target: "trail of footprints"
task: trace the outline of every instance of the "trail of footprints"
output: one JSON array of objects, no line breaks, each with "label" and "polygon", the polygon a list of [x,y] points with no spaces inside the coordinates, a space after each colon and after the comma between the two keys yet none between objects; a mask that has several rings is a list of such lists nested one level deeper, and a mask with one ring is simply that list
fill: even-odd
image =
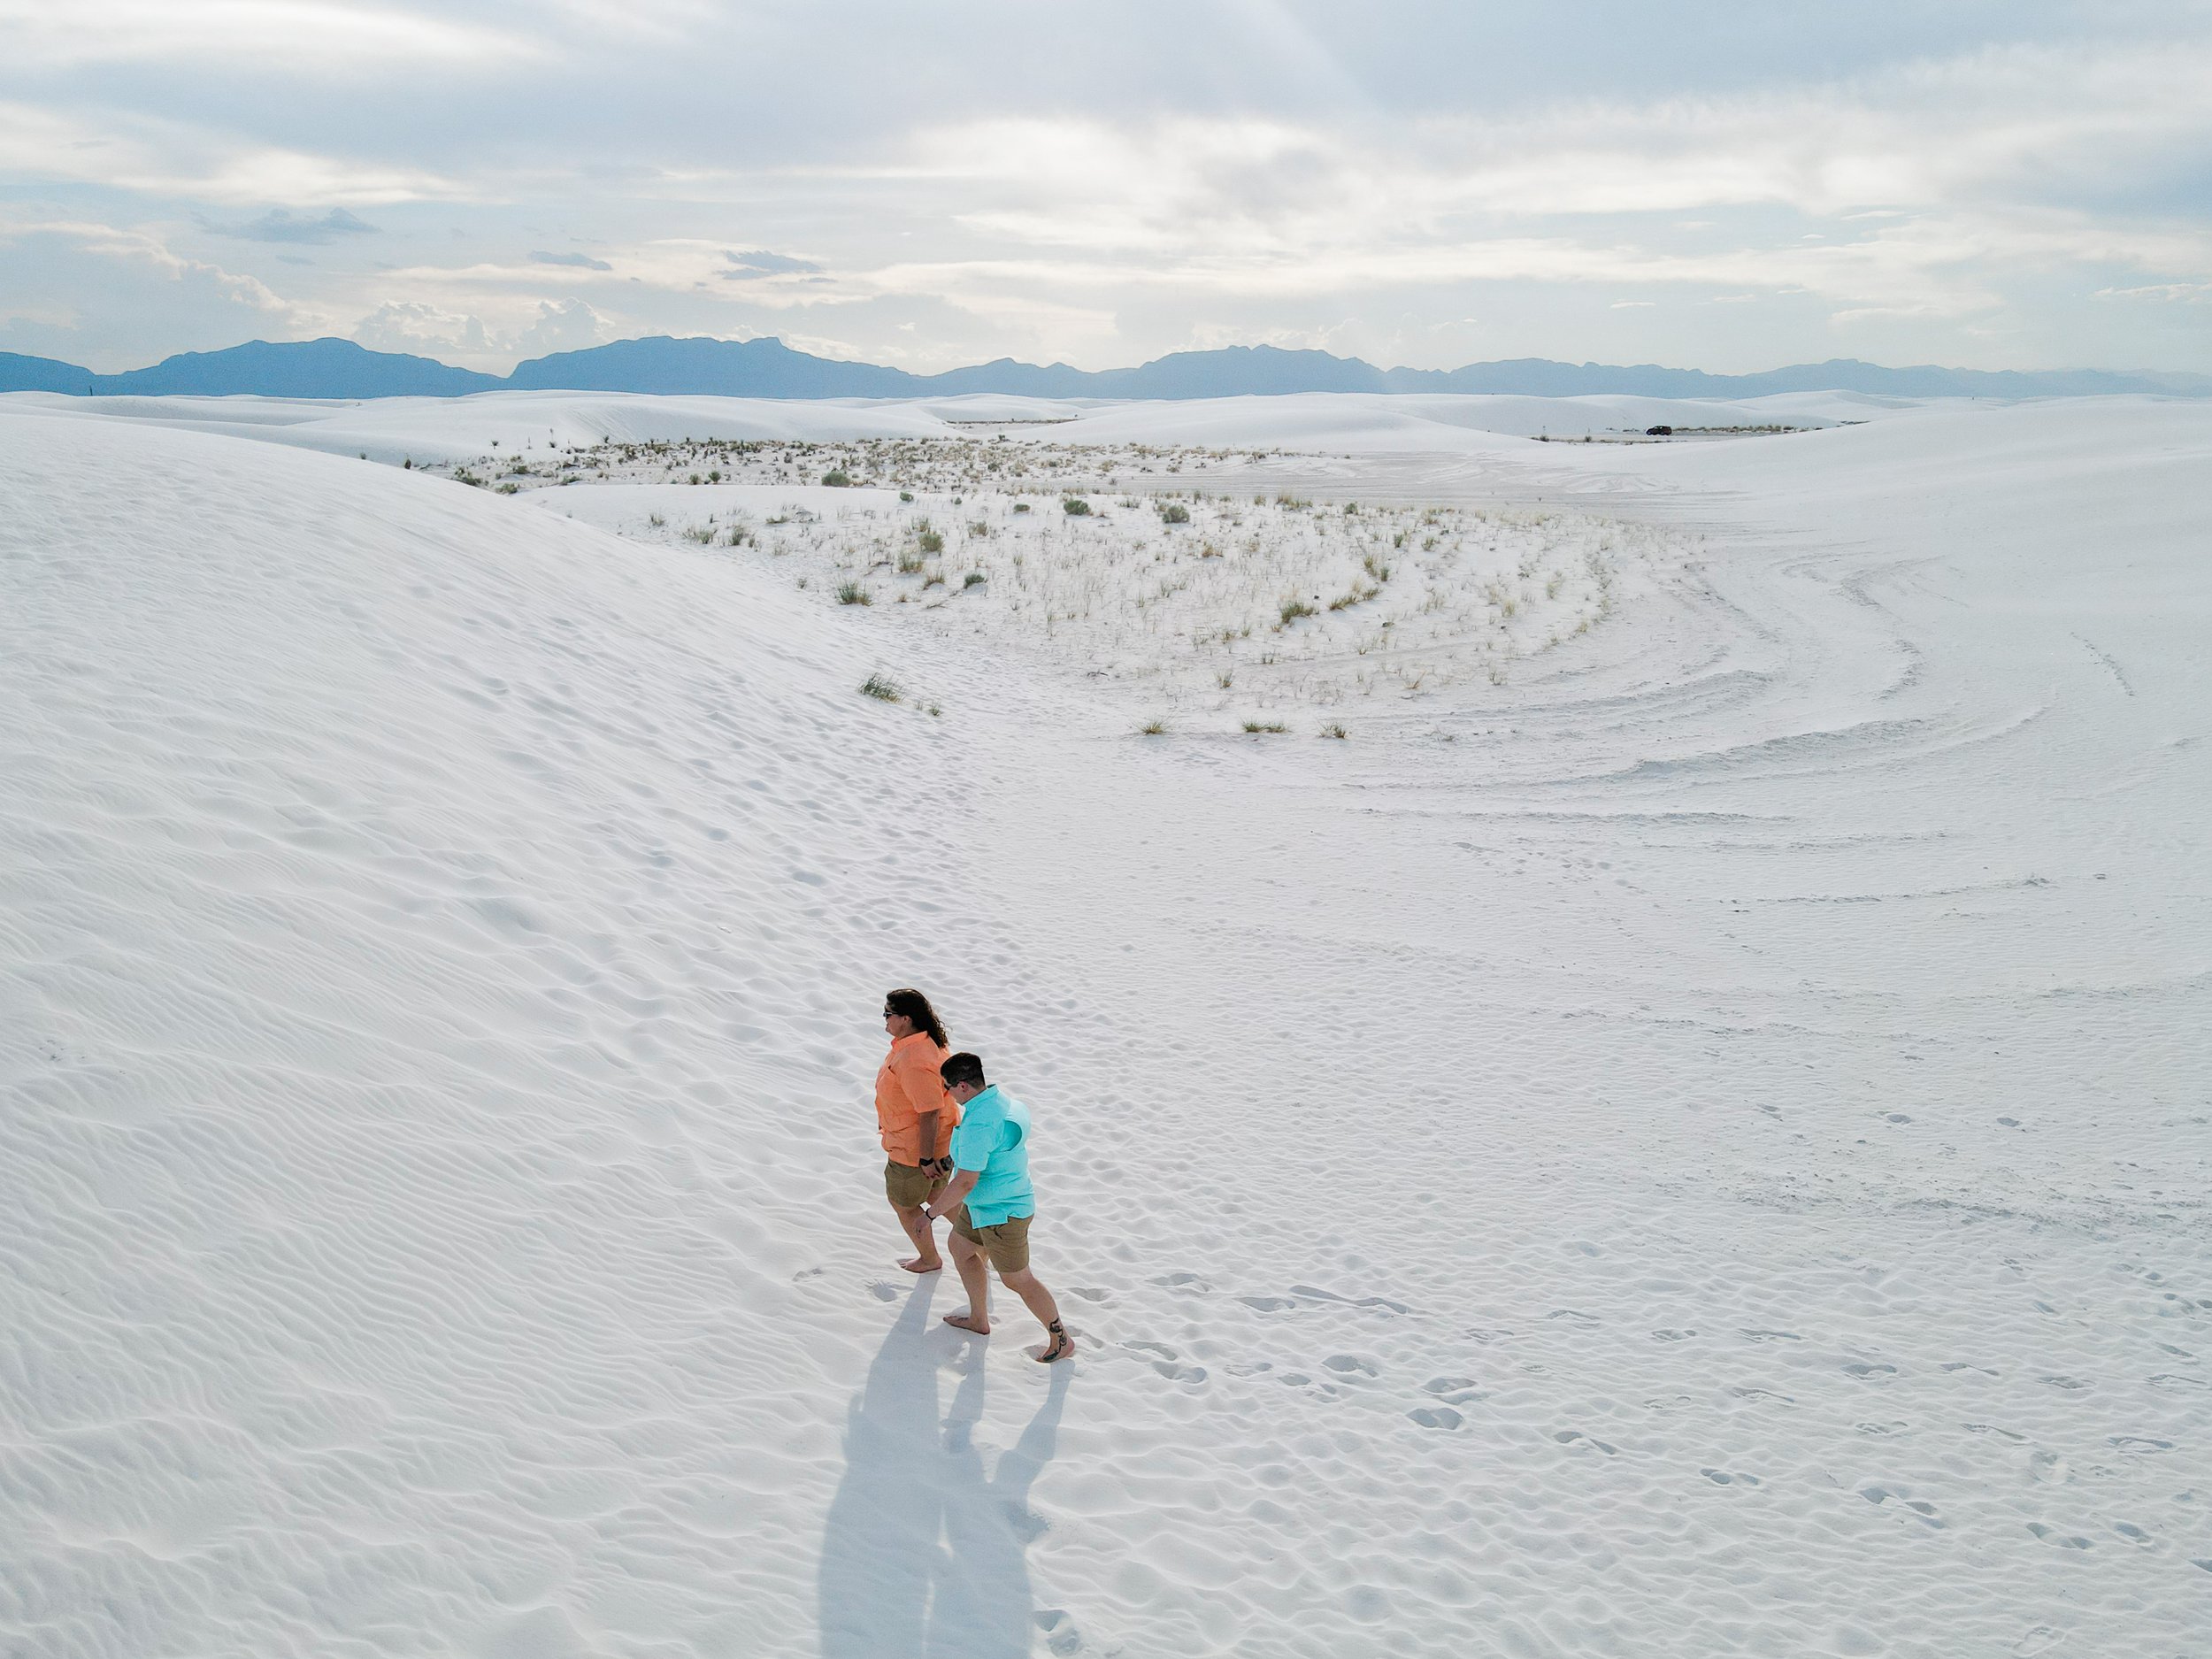
[{"label": "trail of footprints", "polygon": [[[1267,1378],[1323,1402],[1342,1398],[1348,1390],[1387,1381],[1382,1363],[1355,1351],[1325,1355],[1308,1368],[1285,1367],[1263,1357],[1240,1361],[1225,1367],[1236,1378]],[[1414,1314],[1409,1305],[1380,1295],[1350,1296],[1309,1285],[1294,1285],[1279,1293],[1233,1294],[1231,1300],[1263,1317],[1336,1310],[1393,1319]],[[1421,1429],[1450,1432],[1466,1424],[1463,1409],[1490,1397],[1478,1378],[1443,1374],[1420,1384],[1420,1400],[1404,1409],[1403,1417]],[[1210,1373],[1169,1343],[1131,1337],[1110,1345],[1145,1363],[1164,1380],[1194,1389],[1207,1386]],[[1871,1483],[1855,1489],[1864,1502],[1933,1532],[1950,1526],[1939,1507],[1901,1485]],[[1548,1439],[1569,1455],[1623,1456],[1623,1447],[1578,1428],[1549,1430]],[[2095,1548],[2098,1540],[2046,1521],[2025,1523],[2028,1533],[2051,1548],[2077,1553]],[[1839,1364],[1839,1372],[1863,1386],[1879,1386],[1901,1374],[1898,1366],[1881,1361],[1851,1360]],[[1696,1476],[1715,1487],[1749,1491],[1763,1487],[1763,1477],[1742,1470],[1700,1464]],[[1212,1282],[1192,1271],[1174,1271],[1148,1281],[1171,1294],[1204,1298],[1216,1294]],[[2173,1450],[2174,1441],[2122,1433],[2108,1437],[2108,1444],[2123,1455],[2157,1455]],[[1795,1407],[1794,1396],[1756,1386],[1735,1386],[1727,1393],[1749,1406]],[[1738,1327],[1732,1338],[1752,1346],[1803,1342],[1801,1333],[1771,1328]],[[2115,1521],[2111,1532],[2135,1549],[2155,1549],[2160,1540],[2132,1522]],[[1580,1310],[1562,1308],[1547,1314],[1547,1321],[1568,1327],[1596,1326],[1603,1322]],[[1969,1421],[1959,1425],[1968,1432],[2024,1445],[2026,1436],[1994,1425]],[[1647,1333],[1652,1341],[1669,1344],[1700,1339],[1699,1329],[1661,1327]],[[1095,1307],[1111,1305],[1114,1294],[1103,1287],[1077,1286],[1069,1294]],[[1876,1438],[1906,1432],[1907,1423],[1862,1421],[1858,1432]],[[1514,1337],[1511,1331],[1478,1328],[1460,1333],[1481,1347]],[[1951,1362],[1939,1367],[1946,1373],[1969,1371],[1995,1379],[1997,1370],[1969,1362]],[[2089,1386],[2070,1376],[2043,1375],[2037,1381],[2070,1393]],[[2039,1480],[2060,1463],[2053,1454],[2035,1453],[2031,1461]],[[1647,1409],[1660,1412],[1689,1398],[1646,1401]],[[1103,1352],[1110,1346],[1094,1337],[1082,1337],[1090,1352]],[[2212,1574],[2212,1558],[2191,1559],[2190,1564]],[[879,1285],[875,1294],[890,1300],[894,1287]]]}]

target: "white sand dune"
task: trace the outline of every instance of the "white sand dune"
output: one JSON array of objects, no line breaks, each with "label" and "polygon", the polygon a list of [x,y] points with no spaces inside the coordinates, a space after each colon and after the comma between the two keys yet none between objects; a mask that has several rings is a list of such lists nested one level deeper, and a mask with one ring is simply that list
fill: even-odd
[{"label": "white sand dune", "polygon": [[[33,1655],[1517,1654],[2177,1655],[2199,1649],[2212,1578],[2212,409],[2156,399],[1894,409],[1847,429],[1675,446],[1535,445],[1377,398],[1087,408],[1052,439],[1316,449],[1266,478],[1361,500],[1546,505],[1696,542],[1603,621],[1512,676],[1394,699],[1347,741],[1133,733],[1152,693],[912,606],[833,607],[758,549],[643,544],[516,499],[313,449],[463,459],[516,434],[837,437],[951,434],[936,410],[526,396],[296,411],[249,401],[0,399],[0,1647]],[[895,1281],[866,1104],[882,988],[918,982],[1037,1115],[1038,1263],[1084,1336],[1071,1367],[1032,1365],[1018,1314],[984,1346],[939,1327],[953,1288]],[[856,695],[874,669],[909,687],[896,706]]]}]

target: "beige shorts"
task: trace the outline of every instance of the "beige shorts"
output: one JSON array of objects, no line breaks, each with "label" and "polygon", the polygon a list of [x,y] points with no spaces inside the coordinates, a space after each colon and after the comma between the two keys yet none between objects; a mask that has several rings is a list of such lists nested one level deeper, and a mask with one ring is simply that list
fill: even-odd
[{"label": "beige shorts", "polygon": [[1029,1262],[1029,1233],[1033,1216],[1014,1217],[993,1226],[975,1228],[964,1204],[951,1217],[954,1233],[978,1248],[1002,1275],[1025,1270]]},{"label": "beige shorts", "polygon": [[949,1176],[926,1170],[917,1165],[908,1165],[889,1160],[885,1166],[885,1185],[887,1195],[891,1204],[900,1209],[918,1209],[941,1192],[949,1182]]}]

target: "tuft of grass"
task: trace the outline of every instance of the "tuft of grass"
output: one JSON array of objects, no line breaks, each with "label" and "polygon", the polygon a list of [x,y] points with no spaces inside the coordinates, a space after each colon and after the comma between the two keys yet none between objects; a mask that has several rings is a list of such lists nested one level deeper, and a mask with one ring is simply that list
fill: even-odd
[{"label": "tuft of grass", "polygon": [[942,534],[930,529],[923,529],[918,539],[918,544],[921,552],[927,555],[940,554],[943,550],[944,540]]},{"label": "tuft of grass", "polygon": [[1139,732],[1141,735],[1152,736],[1165,735],[1169,729],[1164,718],[1155,718],[1140,727]]},{"label": "tuft of grass", "polygon": [[716,533],[711,526],[692,526],[682,532],[683,538],[703,546],[711,545],[716,538]]},{"label": "tuft of grass", "polygon": [[879,672],[873,672],[864,681],[859,688],[863,695],[886,703],[895,703],[902,701],[903,695],[902,688],[893,680]]},{"label": "tuft of grass", "polygon": [[1303,601],[1293,598],[1284,601],[1280,606],[1279,616],[1281,626],[1286,626],[1298,619],[1317,615],[1315,608]]},{"label": "tuft of grass", "polygon": [[[831,470],[824,475],[821,481],[825,487],[834,488],[850,488],[853,481],[850,476],[842,470]],[[697,481],[695,475],[694,481]]]},{"label": "tuft of grass", "polygon": [[665,527],[666,521],[664,516],[657,513],[649,514],[648,522],[649,526],[655,528]]},{"label": "tuft of grass", "polygon": [[841,584],[837,590],[836,596],[840,605],[871,605],[873,600],[868,590],[858,582],[849,580]]},{"label": "tuft of grass", "polygon": [[900,574],[918,574],[925,568],[925,559],[919,551],[902,551],[898,557],[895,567]]},{"label": "tuft of grass", "polygon": [[1391,566],[1371,552],[1363,557],[1363,566],[1370,577],[1378,584],[1386,583],[1391,578]]},{"label": "tuft of grass", "polygon": [[1063,513],[1071,517],[1089,516],[1094,510],[1087,500],[1075,497],[1069,497],[1063,500]]},{"label": "tuft of grass", "polygon": [[1249,734],[1281,734],[1286,732],[1287,726],[1280,722],[1264,722],[1254,719],[1247,719],[1242,724],[1243,733]]},{"label": "tuft of grass", "polygon": [[1191,521],[1188,508],[1179,503],[1169,503],[1160,509],[1160,518],[1164,525],[1185,525]]},{"label": "tuft of grass", "polygon": [[971,571],[964,575],[962,587],[965,589],[984,584],[987,580],[986,574],[979,571]]},{"label": "tuft of grass", "polygon": [[1345,740],[1349,736],[1345,727],[1340,723],[1332,722],[1322,726],[1317,735],[1325,739]]}]

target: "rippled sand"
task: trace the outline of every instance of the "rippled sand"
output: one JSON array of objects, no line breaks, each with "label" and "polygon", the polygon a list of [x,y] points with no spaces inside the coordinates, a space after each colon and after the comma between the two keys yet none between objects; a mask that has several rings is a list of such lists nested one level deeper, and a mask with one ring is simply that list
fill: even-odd
[{"label": "rippled sand", "polygon": [[[1664,547],[1601,624],[1490,680],[1367,699],[1344,742],[1197,728],[1137,737],[1155,687],[1090,680],[1070,652],[949,627],[919,606],[834,607],[749,550],[638,543],[518,499],[245,435],[466,447],[523,400],[330,412],[0,401],[0,1644],[30,1654],[1609,1654],[2189,1655],[2212,1586],[2212,408],[2147,400],[1870,409],[1864,426],[1676,446],[1535,445],[1476,400],[1293,399],[1086,410],[1056,438],[1281,448],[1265,483],[1332,501],[1570,513]],[[883,987],[918,982],[1036,1115],[1037,1263],[1083,1337],[1079,1359],[1047,1373],[1013,1310],[987,1346],[939,1326],[956,1293],[897,1273],[865,1105]],[[732,405],[721,418],[761,435],[944,434],[943,410]],[[687,424],[674,400],[576,400],[559,419]],[[856,694],[888,664],[905,701]]]}]

